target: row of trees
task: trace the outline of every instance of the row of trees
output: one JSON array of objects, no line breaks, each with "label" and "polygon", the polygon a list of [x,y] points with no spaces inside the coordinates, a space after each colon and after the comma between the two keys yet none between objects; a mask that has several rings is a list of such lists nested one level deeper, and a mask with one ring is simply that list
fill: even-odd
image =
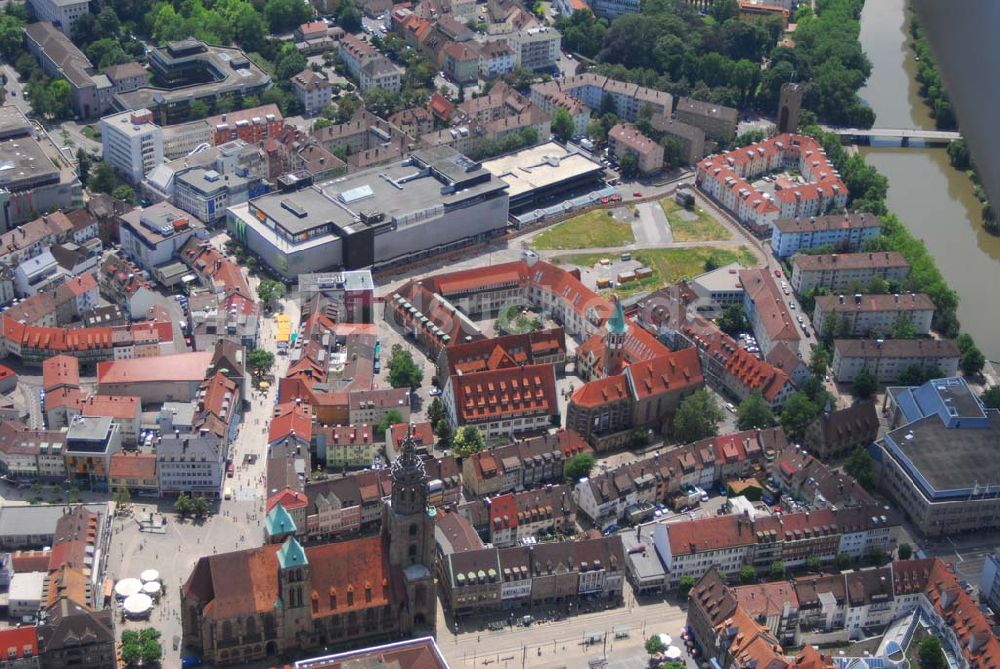
[{"label": "row of trees", "polygon": [[[675,415],[673,425],[673,437],[681,443],[690,443],[718,434],[718,426],[723,417],[723,412],[714,396],[703,388],[683,399]],[[778,422],[767,401],[759,391],[754,391],[740,403],[736,410],[737,426],[738,430],[761,429],[775,426]]]},{"label": "row of trees", "polygon": [[148,627],[141,630],[123,630],[121,636],[121,657],[127,666],[132,667],[140,663],[144,665],[154,665],[161,660],[163,653],[162,646],[160,642],[160,633],[156,628]]}]

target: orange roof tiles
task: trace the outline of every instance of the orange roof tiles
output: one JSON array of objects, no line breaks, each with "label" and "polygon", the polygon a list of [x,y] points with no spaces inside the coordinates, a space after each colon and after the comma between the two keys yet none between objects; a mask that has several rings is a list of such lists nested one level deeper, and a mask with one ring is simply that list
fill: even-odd
[{"label": "orange roof tiles", "polygon": [[156,480],[156,455],[152,453],[133,453],[119,452],[113,454],[111,459],[110,476],[111,480],[125,480],[129,479]]},{"label": "orange roof tiles", "polygon": [[300,508],[305,508],[308,504],[308,500],[306,496],[303,492],[296,491],[287,487],[269,496],[266,501],[266,511],[270,512],[279,502],[286,510],[291,511]]},{"label": "orange roof tiles", "polygon": [[787,386],[791,385],[791,378],[783,371],[758,358],[744,349],[738,348],[726,361],[725,369],[739,380],[741,384],[753,391],[759,390],[767,401],[773,402]]},{"label": "orange roof tiles", "polygon": [[79,387],[80,383],[79,362],[76,357],[65,355],[56,355],[43,361],[43,388],[48,392],[60,386]]},{"label": "orange roof tiles", "polygon": [[199,382],[204,378],[206,371],[210,365],[213,354],[210,350],[203,352],[189,352],[155,357],[99,362],[97,366],[97,379],[100,384],[147,383],[180,381]]},{"label": "orange roof tiles", "polygon": [[558,406],[553,365],[528,365],[521,367],[474,373],[468,375],[452,377],[456,409],[461,424],[465,424],[498,419],[502,417],[523,416],[533,416],[542,413],[558,415]]},{"label": "orange roof tiles", "polygon": [[273,443],[292,435],[305,442],[311,441],[313,424],[311,405],[299,402],[286,402],[277,406],[269,427],[268,442]]},{"label": "orange roof tiles", "polygon": [[624,373],[629,377],[630,385],[637,398],[642,399],[651,395],[699,385],[704,381],[696,349],[687,348],[656,357],[649,360],[629,365]]}]

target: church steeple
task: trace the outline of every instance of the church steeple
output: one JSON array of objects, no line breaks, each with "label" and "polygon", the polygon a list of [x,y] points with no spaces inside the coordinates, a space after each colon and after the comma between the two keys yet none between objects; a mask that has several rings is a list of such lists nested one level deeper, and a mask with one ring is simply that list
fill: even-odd
[{"label": "church steeple", "polygon": [[614,312],[605,325],[605,331],[604,376],[609,376],[617,372],[624,355],[624,347],[628,326],[624,314],[620,299],[614,298]]},{"label": "church steeple", "polygon": [[407,515],[426,512],[428,490],[427,479],[422,460],[417,456],[413,434],[415,426],[411,424],[401,445],[401,454],[393,464],[391,470],[392,484],[391,507],[394,514]]}]

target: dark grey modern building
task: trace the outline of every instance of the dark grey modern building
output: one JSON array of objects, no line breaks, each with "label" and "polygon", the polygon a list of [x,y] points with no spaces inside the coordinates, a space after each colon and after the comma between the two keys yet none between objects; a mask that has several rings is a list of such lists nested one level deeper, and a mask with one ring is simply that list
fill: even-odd
[{"label": "dark grey modern building", "polygon": [[508,185],[483,168],[480,164],[444,146],[415,152],[405,160],[296,190],[292,187],[228,208],[228,231],[274,271],[290,281],[300,274],[339,269],[388,268],[485,240],[506,229],[509,204]]}]

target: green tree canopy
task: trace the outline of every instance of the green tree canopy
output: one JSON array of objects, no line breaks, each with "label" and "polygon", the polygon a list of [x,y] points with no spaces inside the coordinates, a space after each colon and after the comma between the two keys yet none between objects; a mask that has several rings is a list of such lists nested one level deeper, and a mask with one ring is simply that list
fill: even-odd
[{"label": "green tree canopy", "polygon": [[732,304],[725,307],[718,323],[721,330],[732,337],[735,337],[750,330],[750,325],[741,304]]},{"label": "green tree canopy", "polygon": [[444,406],[439,395],[432,399],[428,407],[427,414],[428,421],[436,428],[439,422],[446,419],[446,414]]},{"label": "green tree canopy", "polygon": [[779,580],[785,578],[787,571],[785,561],[777,560],[771,563],[769,569],[769,576],[771,580]]},{"label": "green tree canopy", "polygon": [[912,557],[913,553],[912,546],[908,543],[904,542],[899,545],[897,551],[898,558],[901,560],[908,560]]},{"label": "green tree canopy", "polygon": [[803,391],[797,391],[786,402],[781,415],[781,424],[785,432],[792,441],[801,441],[806,428],[819,415],[819,410],[813,400]]},{"label": "green tree canopy", "polygon": [[301,0],[268,0],[264,5],[264,13],[272,33],[281,33],[289,31],[308,20],[312,13],[311,6]]},{"label": "green tree canopy", "polygon": [[767,401],[759,390],[755,390],[745,399],[739,405],[737,409],[737,429],[744,430],[773,427],[776,423],[776,419]]},{"label": "green tree canopy", "polygon": [[678,594],[681,599],[686,598],[691,588],[694,586],[695,582],[693,576],[686,574],[681,576],[678,583]]},{"label": "green tree canopy", "polygon": [[589,453],[580,453],[568,459],[564,465],[564,475],[567,480],[575,482],[582,478],[587,477],[595,464],[595,459],[593,455]]},{"label": "green tree canopy", "polygon": [[651,655],[657,654],[665,651],[667,647],[660,639],[658,634],[656,634],[647,639],[644,645],[647,653]]},{"label": "green tree canopy", "polygon": [[836,562],[838,570],[842,571],[846,570],[850,568],[853,562],[851,555],[845,552],[841,552],[837,554]]},{"label": "green tree canopy", "polygon": [[878,381],[874,373],[866,367],[860,370],[855,376],[853,380],[853,391],[855,396],[861,399],[865,399],[869,398],[874,394],[878,387]]},{"label": "green tree canopy", "polygon": [[462,457],[485,450],[485,440],[479,429],[474,426],[467,425],[460,427],[452,440],[452,452],[457,457]]},{"label": "green tree canopy", "polygon": [[844,466],[844,471],[853,477],[861,486],[867,490],[873,490],[875,482],[875,463],[865,447],[859,446],[850,455]]},{"label": "green tree canopy", "polygon": [[268,374],[271,370],[274,364],[275,358],[274,353],[264,349],[254,349],[248,354],[247,359],[248,366],[253,370],[262,375]]},{"label": "green tree canopy", "polygon": [[1000,385],[992,385],[982,394],[982,400],[985,405],[990,408],[1000,409]]},{"label": "green tree canopy", "polygon": [[0,15],[0,53],[7,62],[12,62],[22,51],[24,41],[23,30],[25,24],[23,20],[15,16],[5,13]]},{"label": "green tree canopy", "polygon": [[639,166],[638,161],[634,153],[629,152],[622,156],[619,162],[622,176],[626,178],[633,178],[639,175]]},{"label": "green tree canopy", "polygon": [[984,354],[974,344],[962,353],[959,362],[959,366],[962,372],[967,376],[978,376],[985,365],[986,360]]},{"label": "green tree canopy", "polygon": [[110,195],[113,191],[117,184],[117,178],[111,165],[105,161],[101,161],[94,166],[87,185],[91,191],[105,193]]},{"label": "green tree canopy", "polygon": [[376,433],[385,434],[389,429],[393,425],[404,422],[402,414],[398,411],[394,409],[390,409],[380,422],[376,426]]},{"label": "green tree canopy", "polygon": [[918,653],[921,669],[946,669],[948,665],[947,659],[940,641],[936,636],[928,635],[923,638],[918,647]]},{"label": "green tree canopy", "polygon": [[567,110],[561,107],[557,107],[552,115],[550,127],[553,134],[559,139],[564,142],[568,141],[574,134],[575,127],[571,116]]},{"label": "green tree canopy", "polygon": [[421,385],[423,378],[423,369],[415,363],[410,351],[397,344],[392,349],[388,365],[390,385],[394,388],[416,388]]},{"label": "green tree canopy", "polygon": [[751,565],[743,565],[740,570],[739,575],[740,583],[745,584],[751,584],[756,582],[757,576],[755,568]]},{"label": "green tree canopy", "polygon": [[262,279],[257,286],[257,295],[260,300],[265,303],[270,303],[276,300],[279,300],[285,296],[287,292],[285,285],[280,281],[269,279]]},{"label": "green tree canopy", "polygon": [[688,443],[717,434],[718,423],[722,421],[723,415],[716,400],[706,389],[702,388],[682,400],[674,418],[673,429],[675,438],[682,443]]},{"label": "green tree canopy", "polygon": [[446,420],[440,420],[434,428],[434,433],[439,443],[439,447],[443,449],[447,449],[451,447],[454,439],[454,430],[449,422]]}]

